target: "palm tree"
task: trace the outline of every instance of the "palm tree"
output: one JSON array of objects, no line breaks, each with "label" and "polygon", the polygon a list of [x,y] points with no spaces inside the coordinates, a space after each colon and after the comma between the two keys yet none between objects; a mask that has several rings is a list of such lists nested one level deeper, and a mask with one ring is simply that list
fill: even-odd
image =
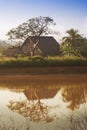
[{"label": "palm tree", "polygon": [[76,48],[79,42],[81,41],[82,37],[79,33],[79,31],[74,29],[69,29],[71,30],[67,30],[66,33],[69,35],[65,37],[63,37],[62,41],[62,45],[61,45],[63,49],[64,51],[65,49],[65,52],[69,55],[74,54],[75,56],[75,53],[79,53],[77,48]]}]

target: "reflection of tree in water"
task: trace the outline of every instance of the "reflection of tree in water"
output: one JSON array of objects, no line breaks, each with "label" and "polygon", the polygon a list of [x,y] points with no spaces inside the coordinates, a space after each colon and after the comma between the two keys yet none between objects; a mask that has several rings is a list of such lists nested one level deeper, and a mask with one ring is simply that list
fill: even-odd
[{"label": "reflection of tree in water", "polygon": [[48,111],[48,107],[46,106],[42,103],[40,102],[42,101],[35,101],[37,102],[33,101],[35,102],[29,101],[15,101],[17,102],[13,101],[10,101],[9,105],[8,103],[8,106],[12,111],[17,112],[24,116],[25,118],[26,116],[29,120],[37,122],[41,121],[44,122],[42,121],[46,122],[50,122],[54,120],[49,116]]},{"label": "reflection of tree in water", "polygon": [[79,108],[81,106],[79,105],[85,102],[87,102],[86,95],[87,97],[87,87],[83,87],[79,86],[78,87],[74,86],[69,87],[71,86],[63,88],[62,94],[63,98],[64,101],[67,102],[65,101],[70,102],[69,106],[68,107],[73,110],[76,108]]},{"label": "reflection of tree in water", "polygon": [[30,118],[34,121],[44,121],[49,122],[53,120],[52,118],[48,116],[48,107],[43,104],[39,101],[37,101],[30,111]]},{"label": "reflection of tree in water", "polygon": [[30,96],[31,97],[33,98],[32,95],[33,92],[33,95],[35,99],[36,100],[29,100],[29,99],[25,101],[10,101],[8,105],[8,106],[12,111],[17,112],[24,116],[25,118],[26,116],[29,120],[37,122],[41,121],[44,122],[42,121],[46,122],[50,122],[53,121],[53,117],[50,117],[49,114],[49,107],[42,103],[38,95],[37,96],[37,91],[33,90],[35,91],[32,90],[32,92]]}]

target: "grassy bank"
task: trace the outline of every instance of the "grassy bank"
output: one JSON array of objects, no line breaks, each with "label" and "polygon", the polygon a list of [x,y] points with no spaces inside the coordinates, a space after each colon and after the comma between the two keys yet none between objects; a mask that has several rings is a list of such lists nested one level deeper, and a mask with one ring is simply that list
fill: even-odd
[{"label": "grassy bank", "polygon": [[0,58],[0,75],[30,75],[28,74],[32,75],[35,74],[33,75],[50,74],[87,74],[87,59],[85,58],[69,57],[19,57],[17,58]]},{"label": "grassy bank", "polygon": [[55,67],[62,66],[60,67],[69,66],[87,66],[87,58],[70,57],[60,57],[56,56],[58,57],[26,57],[10,58],[0,58],[0,67]]}]

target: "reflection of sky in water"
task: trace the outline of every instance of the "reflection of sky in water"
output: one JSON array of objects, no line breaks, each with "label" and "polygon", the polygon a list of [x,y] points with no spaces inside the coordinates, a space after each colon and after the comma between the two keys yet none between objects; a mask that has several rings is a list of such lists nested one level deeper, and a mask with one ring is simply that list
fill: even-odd
[{"label": "reflection of sky in water", "polygon": [[[27,98],[24,94],[23,92],[18,93],[7,90],[0,90],[0,97],[1,101],[0,99],[0,105],[6,106],[9,102],[9,101],[13,100],[16,101],[20,101],[28,99]],[[57,93],[53,98],[43,99],[41,99],[41,103],[42,102],[48,106],[52,107],[56,107],[56,106],[60,107],[63,106],[61,107],[66,106],[67,103],[64,103],[62,99],[61,91],[60,91],[58,92]]]},{"label": "reflection of sky in water", "polygon": [[22,130],[27,127],[24,126],[26,125],[25,121],[26,122],[24,118],[20,115],[11,111],[10,112],[10,108],[9,110],[7,106],[6,106],[10,100],[17,100],[23,97],[23,95],[21,92],[20,94],[13,92],[11,92],[7,90],[0,90],[0,128],[2,128],[4,130],[5,128],[3,127],[6,127],[6,130],[10,130],[11,125],[13,130],[15,128],[13,127],[21,129],[20,128],[21,124],[23,128]]},{"label": "reflection of sky in water", "polygon": [[26,99],[26,98],[22,92],[20,93],[12,92],[8,90],[0,90],[0,97],[1,101],[0,99],[0,105],[5,105],[11,100],[17,100],[22,99]]},{"label": "reflection of sky in water", "polygon": [[[67,130],[63,128],[65,125],[67,129],[68,130],[71,130],[71,127],[75,127],[75,122],[78,122],[83,123],[84,121],[85,126],[80,126],[79,130],[80,130],[85,127],[86,129],[87,127],[87,113],[86,109],[87,107],[87,103],[85,102],[81,103],[79,108],[73,111],[67,107],[69,105],[70,101],[68,102],[64,102],[61,93],[62,89],[60,89],[53,98],[43,99],[39,100],[42,101],[40,102],[48,106],[49,114],[49,115],[53,117],[54,119],[53,121],[47,124],[43,123],[44,124],[38,123],[36,123],[30,122],[28,126],[29,128],[31,124],[31,130],[38,130],[42,129],[44,130],[46,129],[50,130],[58,129],[63,130]],[[1,125],[3,121],[8,122],[5,124],[11,124],[11,122],[15,122],[13,123],[17,128],[21,126],[21,124],[23,125],[21,130],[26,128],[27,127],[26,123],[27,123],[24,117],[16,112],[11,111],[7,106],[8,103],[9,105],[9,101],[13,101],[12,100],[16,102],[19,101],[27,100],[27,98],[24,94],[23,92],[17,93],[12,91],[6,90],[0,90],[0,116],[3,116],[2,121],[0,121],[0,125]],[[72,122],[70,121],[73,116]],[[85,122],[86,120],[86,124]]]}]

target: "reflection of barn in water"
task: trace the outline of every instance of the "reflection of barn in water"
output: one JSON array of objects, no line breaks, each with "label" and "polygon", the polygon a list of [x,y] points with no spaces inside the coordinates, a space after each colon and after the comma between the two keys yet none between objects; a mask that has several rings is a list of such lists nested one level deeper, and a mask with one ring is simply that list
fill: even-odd
[{"label": "reflection of barn in water", "polygon": [[44,88],[40,88],[38,89],[26,89],[24,92],[24,93],[27,98],[27,99],[31,100],[40,99],[45,99],[52,98],[57,94],[58,90],[59,89],[52,89]]}]

